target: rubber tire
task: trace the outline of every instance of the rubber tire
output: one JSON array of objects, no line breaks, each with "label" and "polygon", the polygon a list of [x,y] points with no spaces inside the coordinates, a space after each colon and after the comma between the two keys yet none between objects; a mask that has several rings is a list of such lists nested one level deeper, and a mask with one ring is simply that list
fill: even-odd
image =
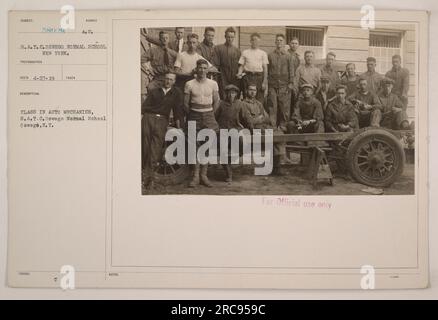
[{"label": "rubber tire", "polygon": [[[403,173],[405,161],[405,155],[403,147],[399,140],[390,132],[381,128],[367,128],[353,137],[349,145],[346,155],[346,161],[349,173],[358,182],[373,187],[387,187],[394,183]],[[369,180],[360,175],[356,169],[354,158],[357,150],[365,141],[375,137],[384,140],[386,143],[391,144],[395,152],[395,157],[398,158],[398,166],[393,174],[384,180],[378,181]]]},{"label": "rubber tire", "polygon": [[[161,175],[163,174],[156,173],[157,178],[157,182],[162,185],[171,185],[183,183],[185,181],[186,181],[189,176],[190,172],[190,166],[186,164],[182,164],[175,173],[166,175]],[[184,138],[185,139],[184,132],[175,128],[169,126],[168,130],[177,130],[178,134],[181,134]]]}]

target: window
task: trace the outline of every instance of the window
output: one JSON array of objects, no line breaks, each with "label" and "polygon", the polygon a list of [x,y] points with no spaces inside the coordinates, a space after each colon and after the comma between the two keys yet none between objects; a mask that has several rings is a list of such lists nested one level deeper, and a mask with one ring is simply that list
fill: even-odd
[{"label": "window", "polygon": [[315,58],[319,59],[324,57],[325,54],[324,49],[324,43],[325,29],[323,28],[291,27],[286,27],[286,39],[288,44],[294,36],[299,39],[300,46],[298,52],[303,58],[305,50],[311,50],[315,52]]},{"label": "window", "polygon": [[401,51],[402,34],[399,32],[376,31],[370,32],[369,41],[369,55],[375,57],[377,62],[376,71],[380,73],[384,74],[392,68],[392,56],[396,54],[401,55]]}]

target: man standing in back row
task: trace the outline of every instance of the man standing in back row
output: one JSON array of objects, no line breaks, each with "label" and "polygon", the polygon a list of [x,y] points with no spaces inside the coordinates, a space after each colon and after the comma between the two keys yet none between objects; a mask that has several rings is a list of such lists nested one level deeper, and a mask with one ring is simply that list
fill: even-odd
[{"label": "man standing in back row", "polygon": [[241,89],[241,80],[237,79],[236,74],[237,76],[239,65],[239,59],[241,55],[240,51],[237,47],[233,45],[236,33],[235,28],[230,27],[225,30],[225,43],[214,47],[214,52],[213,57],[211,63],[218,69],[220,73],[220,77],[219,86],[221,99],[225,99],[225,88],[230,85],[233,85]]},{"label": "man standing in back row", "polygon": [[273,125],[280,128],[281,130],[286,131],[286,125],[290,118],[290,102],[291,92],[294,88],[294,62],[291,55],[284,49],[285,37],[283,34],[277,34],[275,42],[277,48],[268,55],[268,59],[269,63],[268,68],[268,93],[267,108]]},{"label": "man standing in back row", "polygon": [[401,55],[393,55],[392,60],[393,68],[386,73],[386,77],[390,78],[390,79],[394,80],[394,83],[392,91],[395,95],[396,94],[406,107],[408,106],[408,95],[410,83],[409,82],[409,70],[401,66]]},{"label": "man standing in back row", "polygon": [[257,87],[257,100],[263,104],[264,102],[264,98],[267,94],[268,86],[268,57],[265,51],[264,51],[259,48],[260,36],[257,32],[250,35],[251,48],[244,50],[239,60],[239,68],[237,76],[238,79],[243,79],[244,94],[247,94],[248,84],[255,84]]}]

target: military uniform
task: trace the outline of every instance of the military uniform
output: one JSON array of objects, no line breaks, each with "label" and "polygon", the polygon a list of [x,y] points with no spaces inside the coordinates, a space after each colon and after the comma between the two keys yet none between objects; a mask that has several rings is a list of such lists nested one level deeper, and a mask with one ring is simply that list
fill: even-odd
[{"label": "military uniform", "polygon": [[276,49],[268,55],[268,94],[267,107],[272,123],[276,126],[284,127],[290,118],[290,104],[291,92],[289,88],[289,84],[293,85],[294,77],[294,63],[290,54],[285,50]]},{"label": "military uniform", "polygon": [[[358,91],[351,96],[347,98],[355,107],[355,112],[357,113],[360,127],[376,126],[376,127],[380,126],[381,116],[381,104],[379,99],[376,94],[369,91],[365,93]],[[367,110],[362,107],[364,104],[371,105],[373,109]]]},{"label": "military uniform", "polygon": [[[273,129],[273,134],[284,134],[281,130],[276,129],[272,126],[270,117],[265,110],[262,104],[256,99],[251,99],[247,98],[242,102],[241,109],[241,118],[243,126],[253,131],[255,129],[262,129],[263,132],[266,129]],[[273,148],[273,153],[274,161],[273,165],[274,169],[274,173],[280,173],[280,163],[285,154],[285,143],[274,143]]]},{"label": "military uniform", "polygon": [[[324,116],[321,104],[315,97],[305,98],[299,100],[296,106],[290,122],[288,124],[288,132],[293,133],[319,133],[324,132],[324,124],[323,122]],[[307,124],[304,124],[303,121],[311,121]],[[309,85],[304,85],[303,88],[307,86],[312,87]]]},{"label": "military uniform", "polygon": [[157,46],[149,49],[141,58],[141,63],[150,62],[154,76],[154,79],[150,82],[148,86],[148,90],[161,87],[163,82],[164,76],[167,72],[174,70],[174,64],[178,53],[171,49],[166,47]]},{"label": "military uniform", "polygon": [[[221,100],[218,108],[215,113],[216,119],[219,125],[219,129],[235,129],[239,130],[243,128],[240,122],[241,104],[241,100],[237,99],[232,103],[225,100]],[[224,164],[222,165],[226,173],[226,182],[232,182],[232,170],[231,165],[232,157],[230,153],[232,151],[230,144],[227,152],[229,153],[228,160],[228,164]],[[225,87],[225,93],[233,89],[238,95],[240,91],[237,86],[231,84]]]},{"label": "military uniform", "polygon": [[[352,104],[347,100],[343,103],[336,98],[329,104],[326,110],[324,120],[325,118],[325,127],[327,132],[342,132],[353,131],[359,128],[357,116],[355,112]],[[340,124],[348,126],[348,128],[342,128]]]},{"label": "military uniform", "polygon": [[409,81],[409,70],[406,68],[394,68],[394,66],[391,70],[386,73],[386,77],[392,79],[394,82],[394,86],[392,92],[397,95],[404,104],[406,108],[408,104],[408,93],[410,84]]},{"label": "military uniform", "polygon": [[[384,89],[378,96],[382,106],[382,119],[380,125],[385,128],[397,130],[400,129],[400,126],[403,121],[407,121],[406,107],[403,102],[399,99],[397,95],[391,92],[387,95]],[[384,85],[388,83],[393,84],[395,82],[391,79],[384,79],[383,82]],[[400,108],[402,110],[396,110]]]},{"label": "military uniform", "polygon": [[329,83],[329,86],[327,90],[323,90],[322,86],[318,89],[315,95],[315,97],[320,103],[323,111],[325,111],[329,103],[334,97],[336,93],[334,89],[335,86],[331,86],[329,78],[325,76],[322,76],[320,81],[322,82],[320,83]]},{"label": "military uniform", "polygon": [[241,53],[239,49],[235,46],[224,43],[225,44],[214,46],[214,52],[213,57],[211,62],[220,72],[220,77],[219,86],[221,99],[224,99],[224,95],[225,89],[228,85],[232,84],[242,90],[241,80],[236,77],[238,70],[239,64],[239,60]]},{"label": "military uniform", "polygon": [[360,75],[360,78],[365,79],[367,80],[368,88],[369,91],[377,95],[381,88],[382,82],[382,81],[384,77],[383,75],[377,72],[366,71]]}]

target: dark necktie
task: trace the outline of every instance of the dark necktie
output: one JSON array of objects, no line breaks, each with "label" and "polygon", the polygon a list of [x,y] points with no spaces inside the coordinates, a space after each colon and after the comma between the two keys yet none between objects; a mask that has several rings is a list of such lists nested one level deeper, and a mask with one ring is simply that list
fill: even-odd
[{"label": "dark necktie", "polygon": [[167,47],[165,47],[163,48],[164,52],[164,65],[167,67],[169,67],[170,61],[169,63],[169,58],[168,51]]}]

